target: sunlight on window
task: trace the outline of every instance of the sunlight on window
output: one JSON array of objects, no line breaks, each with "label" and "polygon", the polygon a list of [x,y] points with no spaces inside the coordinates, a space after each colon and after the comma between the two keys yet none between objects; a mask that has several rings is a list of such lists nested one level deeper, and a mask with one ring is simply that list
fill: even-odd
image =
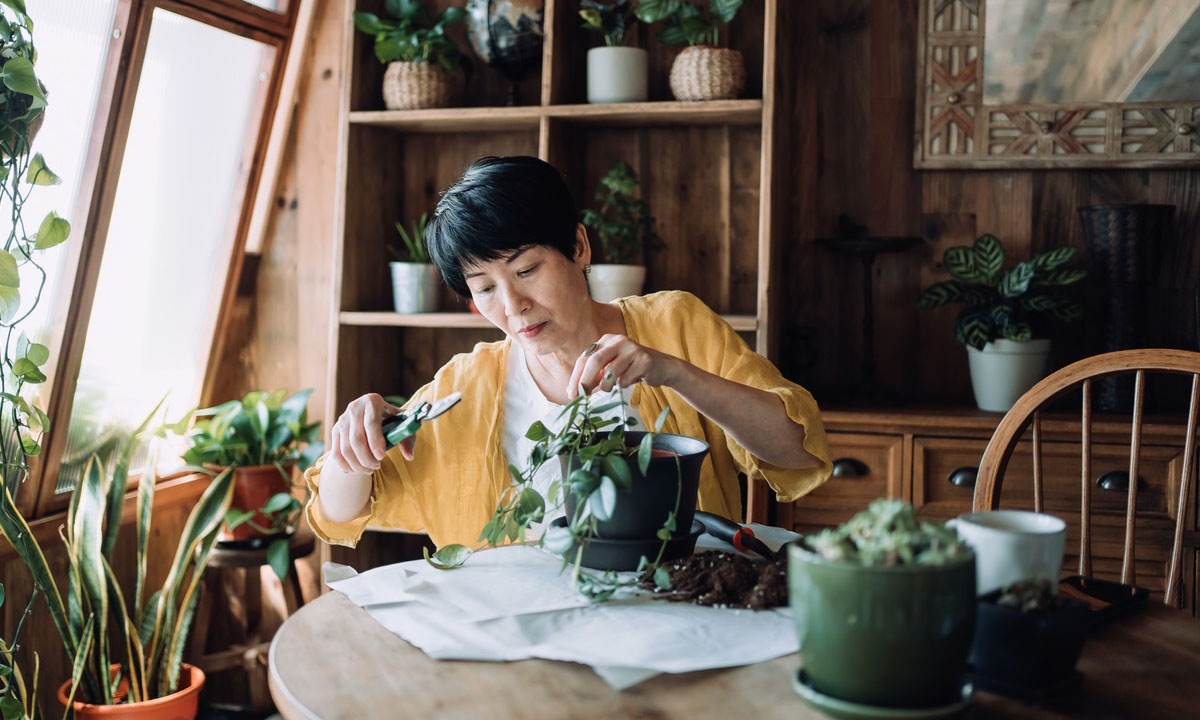
[{"label": "sunlight on window", "polygon": [[106,450],[143,420],[165,393],[172,421],[198,402],[229,258],[227,252],[243,201],[246,168],[252,157],[260,95],[267,90],[274,48],[156,8],[154,15],[84,349],[59,490],[71,488],[91,453]]}]

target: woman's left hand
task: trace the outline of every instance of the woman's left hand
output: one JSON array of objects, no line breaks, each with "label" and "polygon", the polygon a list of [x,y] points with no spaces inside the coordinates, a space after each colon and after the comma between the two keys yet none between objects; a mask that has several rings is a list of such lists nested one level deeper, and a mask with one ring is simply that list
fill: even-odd
[{"label": "woman's left hand", "polygon": [[[679,374],[683,361],[678,358],[641,346],[625,335],[605,334],[576,360],[567,390],[568,397],[575,397],[581,384],[585,393],[589,394],[597,389],[608,392],[616,383],[624,388],[640,382],[653,386],[671,385]],[[606,379],[606,370],[612,370],[612,376]]]}]

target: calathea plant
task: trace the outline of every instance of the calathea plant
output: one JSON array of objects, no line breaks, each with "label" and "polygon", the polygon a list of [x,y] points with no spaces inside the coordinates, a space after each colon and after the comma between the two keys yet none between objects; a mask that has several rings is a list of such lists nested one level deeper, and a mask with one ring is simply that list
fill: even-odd
[{"label": "calathea plant", "polygon": [[[707,3],[697,3],[690,0],[639,0],[635,13],[642,22],[651,23],[666,19],[666,27],[656,36],[663,45],[717,45],[720,25],[730,23],[745,0],[711,0]],[[702,9],[701,5],[706,5],[707,9]]]},{"label": "calathea plant", "polygon": [[1077,250],[1069,246],[1054,248],[1004,270],[1005,251],[995,235],[986,234],[979,237],[972,246],[954,246],[946,250],[942,262],[954,280],[935,283],[922,293],[918,301],[919,308],[926,309],[956,302],[966,305],[956,321],[956,339],[979,350],[997,337],[1024,343],[1034,337],[1036,321],[1043,317],[1067,322],[1079,319],[1082,308],[1064,294],[1063,289],[1086,278],[1087,270],[1065,267]]},{"label": "calathea plant", "polygon": [[654,229],[655,221],[645,200],[637,197],[638,179],[632,168],[624,161],[617,161],[600,181],[601,186],[593,197],[600,207],[585,209],[582,215],[582,223],[595,233],[600,255],[608,262],[619,264],[641,264],[645,251],[662,249],[663,244]]},{"label": "calathea plant", "polygon": [[635,20],[635,14],[630,0],[617,0],[613,2],[601,2],[597,0],[581,0],[579,13],[585,29],[601,33],[604,37],[606,46],[615,47],[624,45],[626,37]]}]

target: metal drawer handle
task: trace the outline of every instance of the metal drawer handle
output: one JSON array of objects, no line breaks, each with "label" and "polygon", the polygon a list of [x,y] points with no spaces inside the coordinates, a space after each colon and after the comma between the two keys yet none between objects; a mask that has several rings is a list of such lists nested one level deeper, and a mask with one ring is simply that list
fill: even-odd
[{"label": "metal drawer handle", "polygon": [[870,469],[865,463],[858,459],[846,457],[835,459],[832,464],[833,465],[832,474],[835,477],[864,477],[870,474]]},{"label": "metal drawer handle", "polygon": [[975,486],[978,472],[978,467],[964,466],[956,469],[951,472],[947,479],[950,484],[960,488],[970,488]]},{"label": "metal drawer handle", "polygon": [[[1114,491],[1127,492],[1129,475],[1127,471],[1111,471],[1101,476],[1097,481],[1097,485],[1102,489],[1109,491]],[[1147,485],[1145,480],[1140,475],[1138,478],[1138,490],[1145,489]]]}]

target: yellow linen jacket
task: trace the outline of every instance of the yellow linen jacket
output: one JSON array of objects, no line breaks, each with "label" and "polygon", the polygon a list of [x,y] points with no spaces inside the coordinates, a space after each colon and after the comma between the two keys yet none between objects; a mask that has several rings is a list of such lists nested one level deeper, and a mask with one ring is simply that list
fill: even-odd
[{"label": "yellow linen jacket", "polygon": [[[396,447],[388,451],[374,475],[368,513],[347,523],[333,523],[321,515],[319,475],[327,456],[323,456],[303,474],[311,493],[304,512],[316,535],[328,543],[354,547],[366,527],[426,532],[438,547],[455,542],[477,548],[479,535],[511,480],[502,446],[503,398],[511,340],[478,344],[472,352],[454,356],[410,401],[430,401],[461,390],[463,400],[443,417],[422,425],[417,434],[414,460],[406,462]],[[817,404],[809,392],[782,377],[772,363],[749,348],[739,335],[719,316],[689,292],[669,291],[618,300],[629,338],[642,345],[683,359],[698,367],[724,378],[779,395],[790,418],[805,427],[805,450],[822,461],[819,468],[799,470],[782,469],[760,461],[726,435],[719,425],[700,414],[671,389],[636,385],[630,403],[649,428],[665,405],[672,407],[662,431],[700,438],[711,447],[702,467],[698,496],[698,508],[735,519],[743,518],[737,473],[767,480],[781,502],[792,502],[827,481],[832,469],[826,437]]]}]

